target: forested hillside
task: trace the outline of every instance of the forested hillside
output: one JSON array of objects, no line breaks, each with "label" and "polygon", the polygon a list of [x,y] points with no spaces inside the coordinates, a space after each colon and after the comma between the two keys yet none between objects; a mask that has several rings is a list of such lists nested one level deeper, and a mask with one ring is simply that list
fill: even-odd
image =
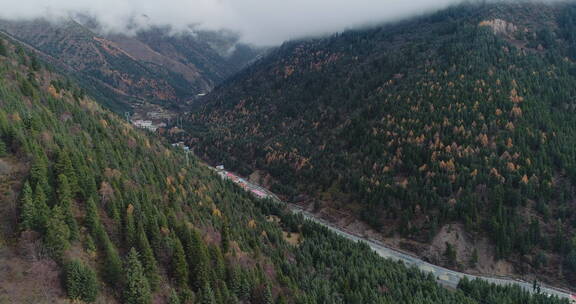
[{"label": "forested hillside", "polygon": [[[504,291],[474,283],[464,285],[465,291],[448,291],[435,283],[434,278],[379,257],[366,246],[350,242],[319,226],[294,215],[276,203],[256,200],[230,182],[225,182],[194,158],[188,164],[183,153],[158,139],[139,132],[85,95],[71,81],[48,70],[20,47],[0,37],[0,203],[0,303],[69,303],[68,300],[102,303],[358,303],[478,303],[475,297],[490,297],[490,303],[525,303],[516,300],[519,290]],[[544,295],[532,296],[519,292],[526,298],[543,303],[567,303]]]},{"label": "forested hillside", "polygon": [[173,35],[168,28],[153,28],[130,35],[118,34],[102,34],[97,21],[85,18],[79,18],[62,21],[33,20],[15,21],[0,20],[0,30],[25,44],[37,52],[38,56],[47,61],[64,72],[73,75],[93,96],[97,96],[100,102],[118,112],[128,110],[133,106],[143,102],[155,102],[167,106],[180,104],[210,90],[217,84],[238,71],[256,57],[261,51],[240,43],[237,36],[223,32],[203,32]]},{"label": "forested hillside", "polygon": [[[274,190],[292,199],[306,193],[313,198],[307,202],[317,211],[331,208],[340,211],[334,217],[351,213],[388,237],[400,237],[425,245],[416,247],[415,253],[423,254],[437,234],[451,224],[462,225],[472,241],[487,237],[495,247],[483,253],[490,264],[502,259],[512,263],[516,274],[537,274],[552,281],[563,280],[566,287],[576,284],[575,192],[576,172],[576,64],[576,5],[572,3],[546,4],[521,1],[513,4],[477,3],[460,5],[434,14],[371,29],[348,31],[321,39],[290,42],[216,89],[190,117],[191,141],[197,154],[248,175],[256,171]],[[446,254],[438,262],[455,268],[475,270],[479,253],[470,246],[460,256]]]}]

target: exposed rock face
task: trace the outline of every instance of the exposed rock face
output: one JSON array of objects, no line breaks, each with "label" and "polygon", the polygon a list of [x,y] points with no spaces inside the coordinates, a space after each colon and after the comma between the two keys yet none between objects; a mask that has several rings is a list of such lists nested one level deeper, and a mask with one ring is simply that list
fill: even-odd
[{"label": "exposed rock face", "polygon": [[487,26],[493,29],[494,34],[497,34],[509,36],[513,35],[518,29],[517,26],[512,23],[506,21],[501,19],[495,19],[491,20],[487,20],[480,22],[479,26]]}]

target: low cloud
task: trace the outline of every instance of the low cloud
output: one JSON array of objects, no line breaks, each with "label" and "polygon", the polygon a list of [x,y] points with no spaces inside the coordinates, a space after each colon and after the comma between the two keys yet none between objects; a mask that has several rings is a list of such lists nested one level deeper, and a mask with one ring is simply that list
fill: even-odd
[{"label": "low cloud", "polygon": [[348,28],[379,22],[393,21],[410,16],[444,8],[461,1],[457,0],[239,0],[0,0],[0,19],[20,19],[47,18],[56,20],[80,14],[94,17],[105,30],[115,32],[127,32],[131,30],[153,26],[170,26],[176,31],[187,29],[191,26],[201,29],[219,30],[224,29],[238,32],[243,42],[259,45],[274,45],[290,39],[324,34],[341,31]]}]

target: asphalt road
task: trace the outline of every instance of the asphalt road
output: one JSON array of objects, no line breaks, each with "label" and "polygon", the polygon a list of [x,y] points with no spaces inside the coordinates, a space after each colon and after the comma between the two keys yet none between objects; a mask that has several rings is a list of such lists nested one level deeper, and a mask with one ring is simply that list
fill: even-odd
[{"label": "asphalt road", "polygon": [[[274,194],[261,186],[251,183],[244,179],[240,180],[247,185],[247,190],[253,189],[257,189],[265,193],[268,198],[284,203],[295,213],[301,214],[307,219],[324,226],[335,233],[347,239],[357,242],[362,242],[367,244],[377,253],[382,257],[404,262],[408,266],[415,266],[422,271],[432,273],[440,284],[454,288],[456,288],[460,280],[466,277],[471,280],[476,279],[480,279],[500,285],[505,285],[516,284],[529,292],[533,292],[533,283],[509,278],[499,278],[466,274],[428,263],[416,257],[387,246],[377,241],[352,234],[333,224],[321,219],[297,206],[283,202]],[[541,292],[548,295],[552,295],[573,300],[573,302],[576,298],[571,293],[549,287],[541,286]],[[229,173],[225,171],[219,171],[223,172]]]},{"label": "asphalt road", "polygon": [[[495,284],[502,285],[516,284],[529,292],[533,292],[533,284],[528,282],[521,281],[513,279],[498,278],[472,275],[459,272],[428,263],[416,257],[407,254],[386,246],[379,242],[354,235],[339,228],[328,222],[318,218],[312,214],[294,205],[290,205],[290,208],[293,212],[302,214],[306,218],[328,228],[335,233],[350,240],[357,242],[362,242],[367,244],[377,253],[382,257],[404,262],[407,266],[415,266],[425,272],[433,273],[439,283],[451,287],[456,288],[460,280],[467,276],[471,280],[478,278]],[[542,286],[541,287],[541,292],[547,294],[570,299],[571,295],[570,293]]]}]

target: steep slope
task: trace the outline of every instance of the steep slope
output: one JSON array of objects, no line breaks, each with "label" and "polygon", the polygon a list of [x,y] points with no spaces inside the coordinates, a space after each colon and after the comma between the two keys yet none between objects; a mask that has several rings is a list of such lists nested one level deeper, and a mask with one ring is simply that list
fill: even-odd
[{"label": "steep slope", "polygon": [[381,259],[366,246],[349,242],[318,226],[292,214],[276,203],[256,200],[231,183],[223,181],[194,158],[188,164],[183,152],[135,130],[115,115],[101,107],[71,82],[49,70],[20,48],[0,37],[0,189],[0,303],[69,303],[69,300],[102,303],[252,303],[256,304],[279,303],[468,303],[519,303],[569,303],[542,295],[532,296],[516,287],[498,288],[478,282],[465,282],[458,291],[448,291],[437,285],[432,277],[398,263]]},{"label": "steep slope", "polygon": [[311,197],[302,203],[351,229],[368,230],[354,220],[359,218],[379,232],[386,241],[445,265],[466,270],[502,274],[534,275],[572,287],[576,281],[575,195],[576,169],[576,97],[575,32],[576,6],[571,3],[548,5],[524,1],[513,4],[463,4],[432,15],[378,28],[345,32],[323,39],[289,42],[215,90],[191,116],[189,125],[196,154],[263,181],[274,190],[296,201]]},{"label": "steep slope", "polygon": [[36,50],[46,60],[68,72],[72,72],[93,95],[98,95],[112,109],[121,111],[143,102],[157,102],[170,105],[182,103],[210,90],[221,81],[239,70],[258,55],[259,51],[244,45],[238,44],[238,37],[224,33],[203,32],[193,36],[192,34],[171,35],[167,29],[153,29],[139,33],[135,36],[98,34],[97,27],[87,22],[83,25],[74,20],[56,23],[39,20],[32,21],[1,21],[0,26],[1,30]]}]

